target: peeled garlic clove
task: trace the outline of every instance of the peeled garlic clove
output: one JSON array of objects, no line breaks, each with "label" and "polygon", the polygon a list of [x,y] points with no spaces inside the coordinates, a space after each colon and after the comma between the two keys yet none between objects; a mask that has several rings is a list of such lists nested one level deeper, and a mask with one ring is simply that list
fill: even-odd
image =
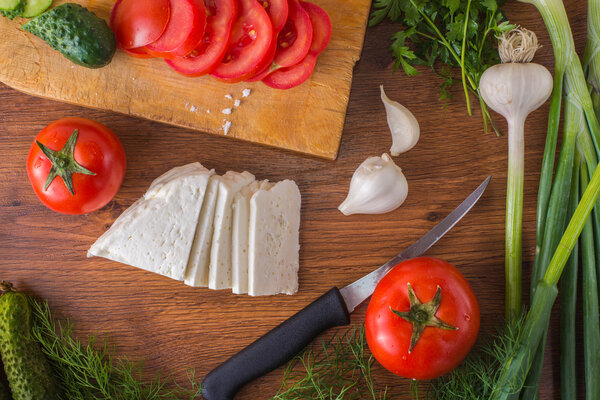
[{"label": "peeled garlic clove", "polygon": [[338,208],[344,215],[359,214],[383,214],[394,210],[400,206],[407,197],[408,189],[407,181],[400,168],[396,165],[388,154],[384,154],[380,157],[369,157],[357,168],[352,177],[349,190],[348,196]]},{"label": "peeled garlic clove", "polygon": [[418,122],[412,113],[398,102],[390,100],[385,93],[382,85],[380,85],[381,94],[381,98],[386,110],[388,124],[392,137],[393,142],[390,150],[391,156],[396,156],[411,149],[418,142],[420,135],[420,130]]}]

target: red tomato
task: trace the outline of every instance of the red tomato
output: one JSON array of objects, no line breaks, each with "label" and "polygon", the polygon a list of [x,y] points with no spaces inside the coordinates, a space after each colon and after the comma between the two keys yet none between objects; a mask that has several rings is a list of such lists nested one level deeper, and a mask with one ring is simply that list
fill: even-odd
[{"label": "red tomato", "polygon": [[241,81],[255,74],[262,60],[268,55],[273,39],[273,29],[269,18],[264,8],[255,0],[239,0],[239,15],[233,26],[228,50],[220,64],[219,63],[210,74],[217,79],[233,83]]},{"label": "red tomato", "polygon": [[159,39],[147,45],[146,48],[151,55],[169,58],[173,58],[176,56],[184,56],[188,54],[197,47],[203,37],[206,23],[206,16],[204,3],[200,0],[170,0],[171,10],[171,17],[164,32]]},{"label": "red tomato", "polygon": [[262,81],[268,86],[278,89],[288,89],[299,85],[306,81],[311,74],[315,66],[317,57],[327,46],[331,37],[332,27],[330,19],[327,13],[321,8],[311,3],[305,2],[300,2],[303,8],[307,13],[310,19],[312,26],[312,41],[307,55],[297,64],[285,68],[281,68],[267,75]]},{"label": "red tomato", "polygon": [[288,10],[289,6],[287,0],[259,0],[259,2],[263,7],[266,11],[271,21],[273,29],[274,35],[280,32],[284,26],[288,17]]},{"label": "red tomato", "polygon": [[125,49],[121,49],[122,51],[131,56],[135,58],[147,59],[148,58],[154,58],[154,56],[148,53],[148,52],[145,47],[138,47],[140,48]]},{"label": "red tomato", "polygon": [[276,44],[276,50],[271,63],[265,67],[261,68],[261,72],[246,81],[252,82],[261,80],[270,73],[278,69],[288,67],[297,64],[302,61],[309,51],[312,41],[313,30],[311,21],[309,15],[300,4],[298,0],[288,0],[289,4],[289,10],[288,19],[282,31],[279,33]]},{"label": "red tomato", "polygon": [[198,47],[185,57],[176,57],[171,60],[166,60],[167,64],[176,71],[184,75],[191,76],[201,76],[211,71],[223,58],[228,46],[232,26],[237,16],[237,0],[205,0],[207,18],[206,27],[203,39]]},{"label": "red tomato", "polygon": [[127,49],[142,47],[157,40],[162,35],[166,28],[170,17],[170,5],[169,0],[117,0],[112,10],[110,25],[115,34],[117,43],[120,48]]},{"label": "red tomato", "polygon": [[[378,284],[368,306],[365,323],[367,341],[373,355],[385,368],[400,376],[416,379],[431,379],[447,373],[458,365],[468,353],[476,341],[480,323],[480,316],[478,302],[469,284],[457,269],[447,262],[435,258],[421,257],[402,262],[393,268]],[[411,341],[415,327],[420,324],[408,321],[428,321],[417,341]],[[412,289],[417,298],[413,303],[409,299],[409,291]],[[420,303],[433,307],[426,313]],[[444,327],[435,326],[440,320]],[[439,301],[435,307],[437,297]]]},{"label": "red tomato", "polygon": [[[29,179],[38,198],[50,209],[65,214],[85,214],[101,208],[109,202],[117,192],[122,182],[126,167],[125,153],[117,136],[104,125],[84,118],[64,118],[48,125],[37,136],[30,149],[27,161],[27,171]],[[53,164],[37,142],[43,143],[53,155],[62,150],[67,154],[59,153],[54,164],[59,165],[70,165],[73,170],[73,159],[77,166],[77,171],[90,171],[93,175],[76,171],[71,176],[73,193],[71,193],[61,175],[57,175],[45,190],[47,180],[53,166]],[[77,133],[72,152],[66,150],[70,147],[66,145],[76,129]],[[69,153],[74,157],[69,160]]]}]

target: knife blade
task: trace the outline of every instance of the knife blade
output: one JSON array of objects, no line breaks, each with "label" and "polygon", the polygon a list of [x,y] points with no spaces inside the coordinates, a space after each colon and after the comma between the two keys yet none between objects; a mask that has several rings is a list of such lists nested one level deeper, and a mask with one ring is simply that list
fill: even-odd
[{"label": "knife blade", "polygon": [[229,359],[211,371],[202,382],[202,395],[205,400],[232,400],[236,392],[245,384],[273,370],[292,358],[322,332],[332,327],[350,324],[350,313],[373,293],[379,281],[396,265],[401,261],[422,255],[453,227],[475,204],[481,197],[492,177],[488,176],[457,208],[415,243],[377,269],[340,290],[334,287],[300,311]]}]

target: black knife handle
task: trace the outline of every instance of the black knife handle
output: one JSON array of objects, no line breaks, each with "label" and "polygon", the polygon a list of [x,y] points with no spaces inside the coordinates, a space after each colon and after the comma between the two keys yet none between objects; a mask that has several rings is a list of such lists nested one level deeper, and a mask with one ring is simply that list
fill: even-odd
[{"label": "black knife handle", "polygon": [[334,287],[312,303],[217,367],[206,376],[202,384],[203,389],[202,393],[204,400],[231,400],[235,394],[242,386],[258,377],[268,373],[292,358],[311,342],[318,335],[329,328],[336,326],[349,325],[350,318],[344,301],[338,289]]}]

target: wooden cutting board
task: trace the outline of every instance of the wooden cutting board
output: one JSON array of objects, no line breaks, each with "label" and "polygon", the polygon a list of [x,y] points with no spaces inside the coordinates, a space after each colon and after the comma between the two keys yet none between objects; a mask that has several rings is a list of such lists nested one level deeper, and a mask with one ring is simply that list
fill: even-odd
[{"label": "wooden cutting board", "polygon": [[[259,83],[224,84],[209,77],[189,78],[175,73],[160,59],[136,59],[118,51],[110,65],[94,70],[74,65],[40,39],[18,28],[26,20],[0,18],[0,55],[0,81],[14,88],[29,94],[94,108],[109,110],[224,136],[224,125],[230,120],[231,126],[227,136],[331,159],[336,159],[349,97],[353,68],[360,56],[371,0],[314,0],[331,15],[333,34],[328,48],[320,55],[314,72],[307,82],[291,90],[276,90]],[[108,21],[114,0],[83,0],[77,2],[88,8]],[[244,89],[251,89],[250,96],[241,96]],[[235,108],[234,101],[240,99],[240,105]],[[55,1],[55,6],[66,1]]]}]

